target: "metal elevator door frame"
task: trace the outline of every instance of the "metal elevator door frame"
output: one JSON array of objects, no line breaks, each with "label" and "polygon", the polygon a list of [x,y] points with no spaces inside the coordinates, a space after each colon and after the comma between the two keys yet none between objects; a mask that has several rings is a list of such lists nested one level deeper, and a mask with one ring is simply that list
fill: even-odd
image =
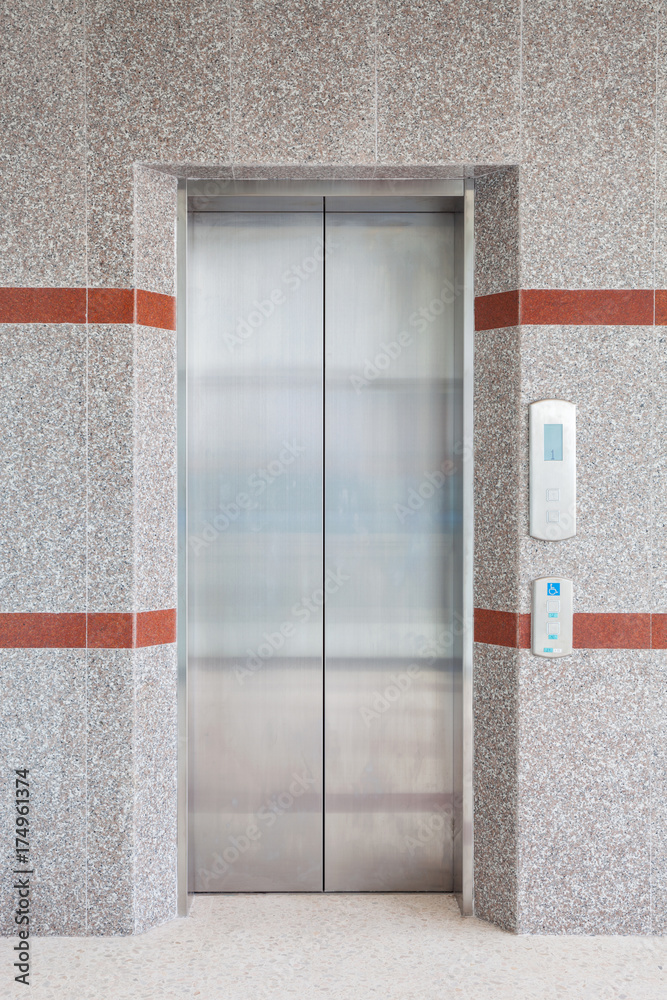
[{"label": "metal elevator door frame", "polygon": [[309,206],[303,198],[312,198],[311,209],[321,197],[336,199],[339,211],[352,213],[362,207],[364,197],[374,198],[377,209],[379,197],[388,199],[383,208],[401,210],[401,198],[408,198],[407,205],[414,207],[414,197],[451,199],[451,209],[464,210],[461,245],[457,248],[463,264],[463,280],[457,304],[462,349],[463,427],[458,442],[462,458],[463,484],[463,568],[461,674],[456,703],[456,720],[460,753],[456,764],[458,776],[456,864],[451,887],[461,891],[463,912],[472,912],[472,751],[471,674],[472,652],[472,336],[472,214],[474,193],[472,183],[452,182],[373,184],[361,182],[339,184],[283,182],[187,182],[179,183],[178,349],[179,353],[179,752],[179,911],[184,912],[187,906],[187,874],[188,858],[187,835],[187,645],[184,582],[187,578],[187,550],[185,531],[187,504],[185,485],[187,470],[187,381],[187,347],[185,295],[187,284],[187,210],[216,211],[215,201],[222,197],[228,207],[235,198],[237,211],[255,210],[261,199],[276,197],[280,211],[296,207],[295,198],[302,209]]}]

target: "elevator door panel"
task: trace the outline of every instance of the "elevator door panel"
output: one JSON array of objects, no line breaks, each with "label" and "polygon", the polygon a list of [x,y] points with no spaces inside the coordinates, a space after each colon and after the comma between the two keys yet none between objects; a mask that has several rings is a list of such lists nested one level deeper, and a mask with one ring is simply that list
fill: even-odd
[{"label": "elevator door panel", "polygon": [[224,212],[195,215],[190,226],[188,347],[188,523],[190,756],[190,885],[196,891],[322,890],[322,444],[323,440],[322,345],[322,212],[266,213]]},{"label": "elevator door panel", "polygon": [[452,890],[453,838],[453,685],[458,652],[452,627],[460,589],[460,456],[456,454],[460,400],[460,364],[455,333],[455,223],[452,214],[326,214],[327,260],[325,306],[325,569],[342,582],[327,598],[325,644],[325,890]]}]

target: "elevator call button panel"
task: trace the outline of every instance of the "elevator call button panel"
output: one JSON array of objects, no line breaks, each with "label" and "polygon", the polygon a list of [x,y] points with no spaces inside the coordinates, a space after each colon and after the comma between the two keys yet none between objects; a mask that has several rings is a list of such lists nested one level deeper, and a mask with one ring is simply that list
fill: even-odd
[{"label": "elevator call button panel", "polygon": [[530,533],[533,537],[546,540],[562,540],[576,535],[576,405],[570,402],[559,400],[539,400],[529,405],[530,458]]},{"label": "elevator call button panel", "polygon": [[572,653],[572,629],[573,621],[572,598],[572,581],[563,578],[550,576],[533,580],[531,625],[532,623],[532,651],[534,655],[550,658],[565,656]]}]

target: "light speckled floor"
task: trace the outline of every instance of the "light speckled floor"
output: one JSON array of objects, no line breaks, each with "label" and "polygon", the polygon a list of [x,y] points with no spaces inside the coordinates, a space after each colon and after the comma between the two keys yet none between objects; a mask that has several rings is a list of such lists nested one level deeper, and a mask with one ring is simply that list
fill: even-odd
[{"label": "light speckled floor", "polygon": [[[536,998],[597,998],[613,1000],[666,1000],[667,981],[667,938],[575,937],[515,937],[479,920],[461,918],[453,896],[407,894],[313,895],[256,895],[197,896],[189,916],[133,938],[35,938],[31,997],[47,1000],[159,1000],[199,997],[203,1000],[260,1000],[264,997],[345,1000],[447,1000],[451,997],[469,1000],[532,1000]],[[0,997],[26,996],[24,987],[14,984],[11,968],[13,940],[0,941]]]}]

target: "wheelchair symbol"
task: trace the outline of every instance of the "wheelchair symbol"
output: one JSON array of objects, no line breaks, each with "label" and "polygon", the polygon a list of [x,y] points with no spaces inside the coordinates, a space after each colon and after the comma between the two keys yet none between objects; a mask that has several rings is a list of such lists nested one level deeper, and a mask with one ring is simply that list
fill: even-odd
[{"label": "wheelchair symbol", "polygon": [[560,596],[560,583],[549,582],[547,585],[547,596]]}]

